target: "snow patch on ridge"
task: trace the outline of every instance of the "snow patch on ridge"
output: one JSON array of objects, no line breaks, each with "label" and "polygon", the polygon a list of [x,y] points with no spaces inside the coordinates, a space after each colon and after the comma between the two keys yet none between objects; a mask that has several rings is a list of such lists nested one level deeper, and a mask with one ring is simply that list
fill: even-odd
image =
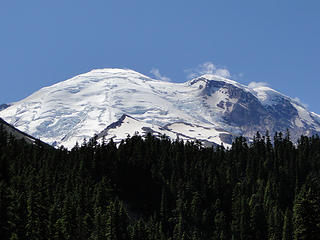
[{"label": "snow patch on ridge", "polygon": [[98,142],[102,143],[103,139],[108,142],[112,139],[115,143],[119,143],[123,140],[130,136],[137,135],[144,137],[149,133],[157,137],[165,136],[172,140],[183,140],[184,142],[189,141],[194,141],[198,140],[206,143],[217,144],[219,145],[224,144],[225,147],[231,147],[230,143],[223,142],[221,138],[220,139],[221,134],[230,135],[228,132],[223,131],[219,131],[208,126],[201,126],[180,122],[169,124],[165,127],[161,127],[153,124],[149,124],[138,120],[132,117],[127,115],[123,115],[119,120],[115,122],[110,125],[103,131],[96,136]]}]

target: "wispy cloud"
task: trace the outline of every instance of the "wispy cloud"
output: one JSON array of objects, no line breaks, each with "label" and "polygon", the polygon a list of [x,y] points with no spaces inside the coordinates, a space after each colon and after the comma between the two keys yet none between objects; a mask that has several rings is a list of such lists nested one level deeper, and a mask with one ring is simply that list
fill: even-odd
[{"label": "wispy cloud", "polygon": [[254,82],[250,82],[248,86],[248,87],[252,89],[260,87],[265,87],[269,86],[268,83],[264,82],[256,82],[252,81]]},{"label": "wispy cloud", "polygon": [[222,69],[216,69],[215,74],[219,76],[227,78],[231,77],[231,76],[230,72],[226,69],[224,68],[220,68]]},{"label": "wispy cloud", "polygon": [[149,72],[152,73],[154,75],[157,80],[165,81],[170,82],[171,80],[170,78],[162,75],[161,74],[159,70],[159,69],[154,68]]},{"label": "wispy cloud", "polygon": [[206,63],[199,64],[197,67],[189,69],[184,70],[184,71],[187,75],[187,78],[190,79],[206,74],[214,74],[223,77],[227,78],[232,76],[231,75],[227,68],[218,68],[211,62],[204,62]]},{"label": "wispy cloud", "polygon": [[293,100],[294,100],[307,109],[309,108],[309,105],[305,103],[304,103],[297,97],[293,98]]}]

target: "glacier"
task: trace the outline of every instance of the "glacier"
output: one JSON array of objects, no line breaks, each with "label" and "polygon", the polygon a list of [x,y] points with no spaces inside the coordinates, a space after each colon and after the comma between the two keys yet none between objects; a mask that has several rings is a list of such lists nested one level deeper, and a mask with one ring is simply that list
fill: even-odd
[{"label": "glacier", "polygon": [[0,117],[18,129],[55,146],[64,146],[71,149],[77,142],[81,143],[104,131],[113,123],[118,121],[124,114],[130,117],[130,124],[117,133],[114,128],[109,134],[120,139],[124,129],[131,133],[128,128],[159,128],[173,139],[179,136],[185,136],[185,139],[199,139],[219,144],[223,143],[230,144],[221,134],[228,135],[232,137],[240,135],[252,138],[257,131],[263,132],[267,130],[271,132],[290,130],[291,136],[295,139],[302,135],[308,135],[320,133],[320,118],[318,114],[310,112],[299,102],[268,87],[262,86],[250,88],[235,81],[211,74],[207,74],[183,83],[166,82],[154,79],[130,69],[105,68],[107,69],[96,69],[50,86],[42,88],[26,98],[12,104],[8,107],[0,111]]}]

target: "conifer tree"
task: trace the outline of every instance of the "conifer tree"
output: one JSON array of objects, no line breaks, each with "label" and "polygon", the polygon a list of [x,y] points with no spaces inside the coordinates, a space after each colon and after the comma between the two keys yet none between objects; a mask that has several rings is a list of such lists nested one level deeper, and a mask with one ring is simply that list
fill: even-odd
[{"label": "conifer tree", "polygon": [[282,236],[282,240],[292,240],[293,238],[293,232],[292,215],[292,211],[288,208],[287,207],[285,214],[283,227]]},{"label": "conifer tree", "polygon": [[320,200],[319,191],[315,191],[312,188],[305,185],[301,190],[297,200],[294,205],[294,240],[314,239],[320,239]]}]

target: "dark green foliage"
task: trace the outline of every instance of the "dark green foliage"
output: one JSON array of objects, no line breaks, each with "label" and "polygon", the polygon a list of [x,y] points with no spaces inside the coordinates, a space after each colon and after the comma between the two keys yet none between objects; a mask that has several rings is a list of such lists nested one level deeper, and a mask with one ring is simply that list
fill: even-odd
[{"label": "dark green foliage", "polygon": [[276,134],[272,144],[269,136],[257,135],[251,144],[247,144],[246,139],[241,137],[236,139],[229,151],[221,147],[203,148],[196,143],[171,142],[165,138],[157,139],[149,135],[145,139],[135,136],[122,142],[118,147],[112,142],[99,145],[93,141],[75,146],[72,150],[43,148],[40,144],[31,145],[15,139],[0,128],[0,239],[108,239],[112,240],[139,239],[147,240],[228,239],[281,239],[285,240],[302,239],[320,239],[320,137],[301,137],[296,147],[291,143],[288,135]]},{"label": "dark green foliage", "polygon": [[294,220],[293,218],[294,226],[294,239],[304,240],[305,239],[320,239],[320,187],[319,182],[320,178],[314,176],[316,184],[312,181],[310,185],[309,182],[305,183],[296,199],[294,207]]}]

